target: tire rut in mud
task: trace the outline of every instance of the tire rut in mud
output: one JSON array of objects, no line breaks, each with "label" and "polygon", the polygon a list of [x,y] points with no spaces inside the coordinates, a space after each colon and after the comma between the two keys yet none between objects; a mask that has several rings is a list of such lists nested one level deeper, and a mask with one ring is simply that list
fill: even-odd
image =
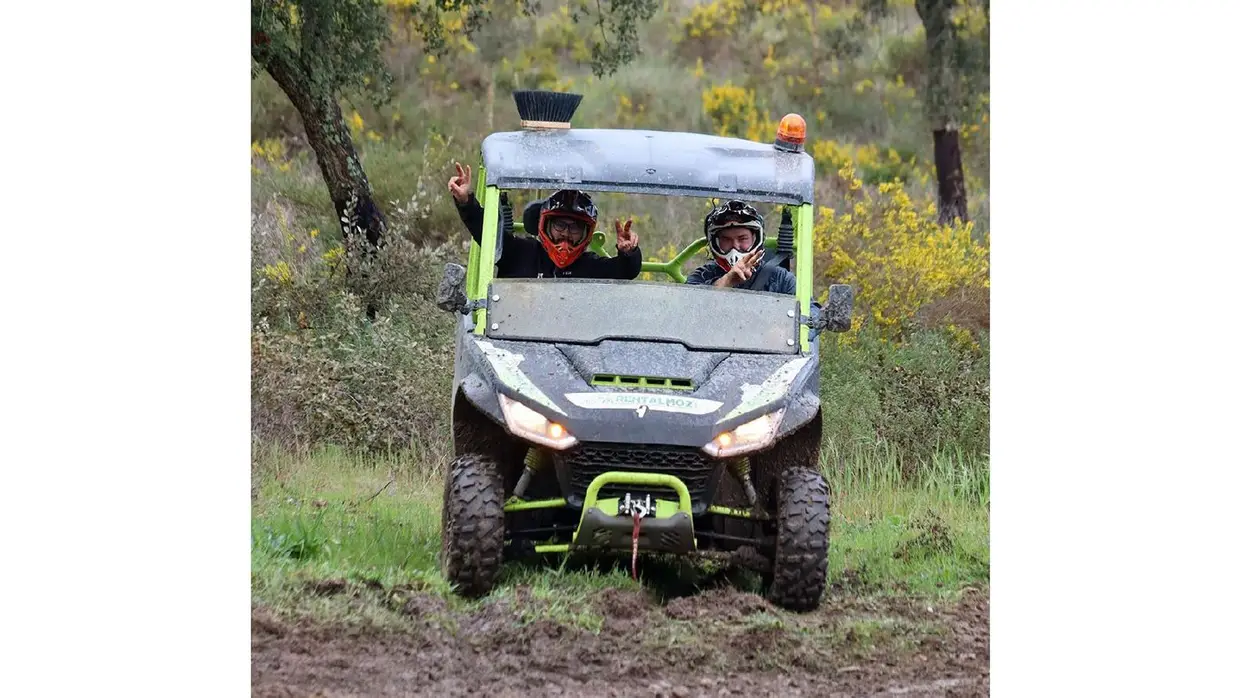
[{"label": "tire rut in mud", "polygon": [[538,602],[527,589],[517,588],[509,597],[467,611],[456,610],[442,598],[426,592],[411,593],[403,607],[405,621],[400,629],[328,624],[306,618],[290,621],[259,607],[252,612],[252,680],[254,696],[340,696],[363,695],[507,696],[550,695],[577,696],[863,695],[954,696],[989,695],[989,604],[986,592],[967,592],[960,602],[943,608],[908,599],[824,599],[821,609],[808,614],[786,613],[758,595],[723,588],[674,599],[661,607],[648,593],[611,589],[597,593],[591,603],[603,620],[599,632],[528,613]]}]

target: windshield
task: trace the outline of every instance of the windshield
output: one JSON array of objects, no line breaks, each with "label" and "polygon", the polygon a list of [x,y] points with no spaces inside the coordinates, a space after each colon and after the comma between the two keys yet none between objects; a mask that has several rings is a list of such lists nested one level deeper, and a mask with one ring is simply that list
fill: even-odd
[{"label": "windshield", "polygon": [[491,284],[485,335],[499,339],[541,341],[564,343],[596,343],[606,339],[678,342],[693,350],[793,354],[797,352],[798,306],[796,298],[789,295],[658,282],[572,279],[494,279]]}]

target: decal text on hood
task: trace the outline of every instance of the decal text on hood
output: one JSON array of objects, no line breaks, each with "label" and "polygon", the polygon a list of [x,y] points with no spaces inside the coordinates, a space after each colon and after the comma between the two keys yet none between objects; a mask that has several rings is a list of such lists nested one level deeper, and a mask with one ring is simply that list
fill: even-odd
[{"label": "decal text on hood", "polygon": [[575,405],[587,409],[635,409],[644,408],[649,410],[699,415],[704,415],[718,410],[723,403],[717,401],[697,398],[645,393],[617,392],[566,393],[564,397]]}]

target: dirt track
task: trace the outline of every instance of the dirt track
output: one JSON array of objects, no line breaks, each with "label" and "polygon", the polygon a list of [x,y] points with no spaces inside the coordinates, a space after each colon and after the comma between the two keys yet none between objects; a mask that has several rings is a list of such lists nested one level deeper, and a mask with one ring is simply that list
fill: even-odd
[{"label": "dirt track", "polygon": [[[647,594],[613,589],[598,593],[593,604],[604,619],[601,633],[543,619],[522,623],[525,599],[518,589],[516,605],[506,599],[470,613],[451,610],[443,599],[427,592],[404,592],[398,598],[408,623],[400,630],[325,625],[305,620],[285,621],[258,607],[252,612],[252,683],[255,696],[611,696],[852,696],[856,695],[977,696],[989,694],[989,600],[986,592],[968,591],[959,603],[942,609],[905,599],[866,600],[833,593],[818,612],[802,615],[779,612],[757,595],[721,588],[659,604]],[[330,591],[360,595],[377,592],[342,587]]]}]

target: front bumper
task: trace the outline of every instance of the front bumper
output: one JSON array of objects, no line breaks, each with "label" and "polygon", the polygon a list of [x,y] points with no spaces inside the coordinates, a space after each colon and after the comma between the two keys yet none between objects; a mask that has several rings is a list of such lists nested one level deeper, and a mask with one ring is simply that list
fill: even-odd
[{"label": "front bumper", "polygon": [[674,475],[617,471],[602,473],[591,481],[584,498],[582,515],[570,549],[627,549],[631,546],[634,523],[632,516],[619,513],[621,497],[600,498],[599,494],[606,486],[671,488],[677,493],[677,501],[654,499],[655,511],[641,520],[638,539],[638,548],[649,552],[686,553],[696,550],[690,494],[686,484]]},{"label": "front bumper", "polygon": [[558,452],[553,455],[556,476],[562,493],[572,506],[584,508],[588,490],[600,476],[616,471],[654,478],[637,482],[625,482],[623,490],[613,481],[606,481],[597,495],[603,499],[622,498],[627,491],[640,498],[650,495],[653,499],[667,499],[671,494],[665,481],[660,479],[664,475],[670,476],[687,490],[689,501],[688,511],[691,516],[703,514],[712,501],[726,462],[708,457],[700,448],[598,443],[583,444],[564,452]]}]

